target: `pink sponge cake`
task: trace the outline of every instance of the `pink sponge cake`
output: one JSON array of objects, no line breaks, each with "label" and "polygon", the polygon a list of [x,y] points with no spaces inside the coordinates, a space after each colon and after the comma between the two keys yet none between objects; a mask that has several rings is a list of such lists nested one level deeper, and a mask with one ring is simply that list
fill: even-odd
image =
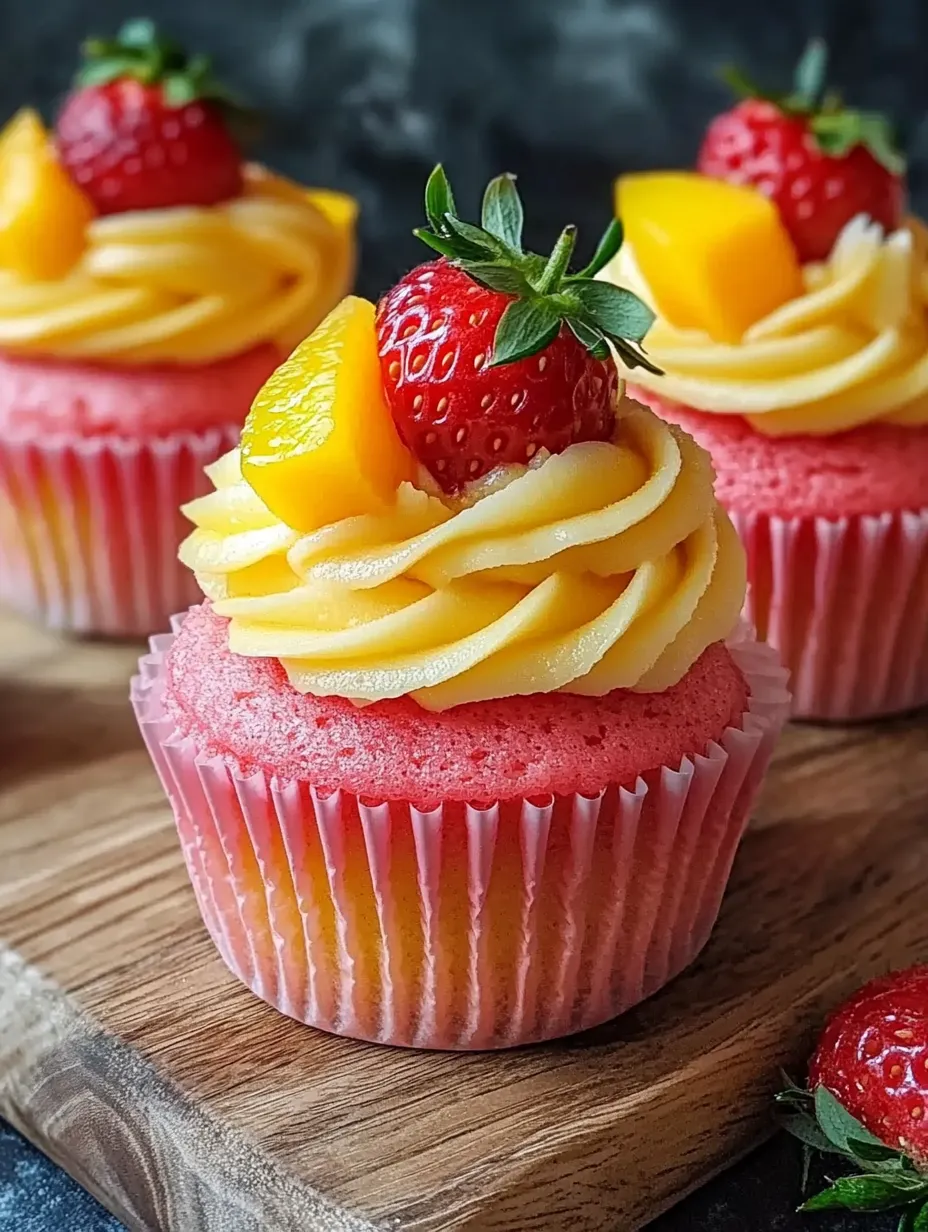
[{"label": "pink sponge cake", "polygon": [[735,416],[712,416],[663,402],[640,390],[640,400],[658,410],[663,418],[680,425],[711,453],[717,471],[716,490],[720,500],[733,515],[766,514],[784,519],[805,518],[827,515],[836,519],[928,508],[928,428],[917,430],[899,425],[874,423],[835,435],[768,437],[756,431],[745,419]]},{"label": "pink sponge cake", "polygon": [[136,366],[128,381],[126,370],[94,363],[0,355],[0,432],[8,438],[71,435],[88,438],[110,435],[130,439],[166,439],[178,433],[199,434],[243,422],[254,395],[281,360],[279,349],[266,342],[239,354],[202,364],[184,366],[166,363]]},{"label": "pink sponge cake", "polygon": [[176,507],[203,492],[202,470],[233,443],[255,394],[275,367],[348,289],[353,273],[355,203],[339,194],[303,189],[244,161],[228,130],[218,88],[201,56],[188,61],[174,44],[162,44],[148,21],[130,22],[113,41],[88,41],[83,68],[51,134],[33,110],[22,110],[6,127],[0,148],[0,188],[8,205],[0,219],[0,602],[61,629],[123,636],[146,634],[197,596],[190,578],[174,559],[183,528]]},{"label": "pink sponge cake", "polygon": [[[451,191],[438,168],[426,193],[433,238],[450,259],[418,267],[379,304],[346,298],[265,384],[246,420],[241,446],[209,469],[215,490],[185,507],[194,528],[179,551],[208,599],[154,641],[131,692],[139,723],[173,808],[188,869],[206,925],[229,969],[270,1005],[308,1025],[369,1040],[430,1048],[496,1048],[559,1036],[604,1021],[652,993],[693,959],[706,942],[788,700],[784,674],[770,648],[734,636],[744,595],[744,552],[714,495],[708,456],[685,434],[624,397],[603,339],[633,354],[649,314],[633,297],[620,296],[631,338],[616,334],[613,296],[590,283],[595,266],[566,285],[600,304],[603,326],[590,334],[562,308],[572,232],[560,241],[528,321],[509,331],[524,309],[493,286],[546,263],[522,253],[516,232],[521,208],[510,176],[489,187],[486,223],[507,231],[504,254],[486,229],[469,228],[463,256],[457,257]],[[477,280],[467,272],[476,237],[488,249]],[[620,238],[612,228],[598,250],[605,261]]]}]

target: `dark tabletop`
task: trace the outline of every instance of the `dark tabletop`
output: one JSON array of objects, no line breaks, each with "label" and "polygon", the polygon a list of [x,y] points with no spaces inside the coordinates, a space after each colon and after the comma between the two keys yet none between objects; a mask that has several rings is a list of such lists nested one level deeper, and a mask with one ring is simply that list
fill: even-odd
[{"label": "dark tabletop", "polygon": [[[462,205],[473,210],[486,179],[503,168],[517,172],[527,204],[527,240],[547,246],[567,220],[581,225],[581,248],[588,252],[610,213],[610,180],[623,169],[691,164],[706,120],[727,102],[717,69],[735,60],[770,87],[781,86],[809,34],[825,34],[833,49],[834,79],[859,105],[889,110],[902,125],[910,158],[910,185],[915,205],[928,207],[928,2],[922,0],[518,0],[221,0],[0,0],[0,121],[26,101],[50,114],[69,81],[77,42],[89,32],[110,34],[122,19],[146,11],[195,48],[212,50],[229,83],[264,111],[267,119],[260,157],[302,180],[351,190],[362,202],[361,292],[373,296],[424,255],[409,233],[420,217],[423,177],[437,159],[446,162]],[[653,1232],[788,1232],[793,1229],[887,1232],[897,1224],[891,1217],[799,1217],[791,1213],[799,1199],[799,1152],[778,1138],[653,1225]],[[0,1232],[116,1232],[120,1226],[68,1178],[0,1123]]]},{"label": "dark tabletop", "polygon": [[[800,1190],[800,1153],[793,1142],[780,1135],[653,1224],[647,1232],[894,1232],[898,1221],[890,1215],[798,1215],[794,1213]],[[0,1121],[0,1232],[121,1232],[123,1226],[63,1172]],[[236,1232],[231,1227],[220,1232]]]}]

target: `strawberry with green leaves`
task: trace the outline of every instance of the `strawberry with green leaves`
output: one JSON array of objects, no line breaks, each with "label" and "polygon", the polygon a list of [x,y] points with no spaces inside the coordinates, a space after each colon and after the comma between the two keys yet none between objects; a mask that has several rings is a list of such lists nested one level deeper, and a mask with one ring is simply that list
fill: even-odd
[{"label": "strawberry with green leaves", "polygon": [[60,160],[100,214],[178,206],[207,206],[232,198],[242,191],[242,155],[228,125],[230,99],[216,81],[206,56],[189,57],[176,43],[160,38],[150,20],[126,22],[114,40],[88,40],[83,49],[84,64],[56,122],[55,139]]},{"label": "strawberry with green leaves", "polygon": [[438,166],[427,182],[425,204],[429,226],[414,233],[442,257],[415,268],[381,298],[377,314],[378,343],[384,392],[401,438],[446,492],[453,493],[500,465],[529,462],[539,451],[560,452],[578,441],[609,440],[614,432],[618,377],[609,346],[620,354],[625,364],[657,371],[638,347],[653,320],[653,313],[634,293],[593,278],[619,250],[623,232],[617,220],[609,225],[588,265],[574,274],[569,270],[577,229],[565,226],[548,258],[522,250],[523,207],[512,175],[498,175],[485,190],[480,227],[460,219],[444,169]]},{"label": "strawberry with green leaves", "polygon": [[810,1149],[838,1157],[854,1166],[853,1174],[837,1176],[827,1189],[805,1201],[802,1210],[899,1211],[899,1232],[928,1232],[928,965],[873,980],[836,1011],[828,1021],[810,1066],[808,1090],[791,1085],[777,1097],[783,1126]]},{"label": "strawberry with green leaves", "polygon": [[858,214],[864,213],[890,232],[902,223],[905,195],[905,164],[884,115],[846,108],[837,93],[825,89],[827,54],[823,41],[813,39],[799,63],[793,90],[785,95],[763,94],[734,69],[727,74],[730,85],[744,98],[733,109],[714,119],[707,129],[697,160],[697,170],[711,177],[754,186],[773,200],[802,262],[825,260],[844,226]]}]

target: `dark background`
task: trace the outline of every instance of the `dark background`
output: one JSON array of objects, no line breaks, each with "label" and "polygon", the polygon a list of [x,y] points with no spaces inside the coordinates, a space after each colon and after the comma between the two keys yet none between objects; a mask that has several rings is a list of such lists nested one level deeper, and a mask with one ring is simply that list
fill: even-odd
[{"label": "dark background", "polygon": [[[193,49],[211,51],[226,82],[265,114],[265,135],[256,153],[271,165],[303,181],[347,189],[362,201],[361,291],[373,297],[425,253],[409,233],[420,220],[423,179],[436,160],[445,161],[461,204],[473,210],[487,178],[503,169],[517,172],[527,205],[527,238],[534,246],[549,245],[565,221],[581,224],[581,248],[589,250],[611,213],[611,179],[624,169],[691,164],[705,123],[729,97],[716,76],[721,66],[735,61],[765,86],[784,88],[805,41],[812,33],[825,35],[832,49],[833,81],[859,106],[887,110],[901,126],[910,159],[910,187],[914,206],[928,210],[928,0],[235,0],[149,0],[143,7],[115,0],[0,0],[0,120],[28,101],[51,117],[75,67],[77,43],[89,33],[110,34],[128,16],[151,15]],[[895,1228],[892,1217],[793,1217],[799,1194],[798,1154],[779,1139],[654,1226],[654,1232],[732,1232]],[[115,1226],[15,1138],[0,1129],[0,1228],[14,1232],[102,1232]]]},{"label": "dark background", "polygon": [[706,120],[725,105],[729,95],[716,76],[722,64],[736,62],[766,84],[787,86],[792,66],[810,33],[824,34],[833,48],[833,78],[855,104],[887,110],[907,128],[913,200],[928,207],[928,2],[924,0],[146,0],[0,0],[0,118],[29,100],[51,115],[72,74],[78,42],[89,33],[111,34],[125,17],[148,13],[192,48],[212,51],[225,80],[267,115],[266,137],[258,151],[266,161],[298,178],[348,189],[362,200],[364,250],[360,289],[373,297],[422,255],[409,230],[419,222],[424,175],[439,158],[447,164],[461,203],[473,208],[488,177],[503,169],[518,172],[528,207],[528,240],[547,245],[568,220],[581,224],[581,243],[591,247],[610,214],[610,180],[621,169],[691,164]]}]

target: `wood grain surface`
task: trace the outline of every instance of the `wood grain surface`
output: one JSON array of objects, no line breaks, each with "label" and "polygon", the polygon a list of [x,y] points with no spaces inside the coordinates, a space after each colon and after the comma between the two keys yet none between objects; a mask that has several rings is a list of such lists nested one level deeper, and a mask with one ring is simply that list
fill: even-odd
[{"label": "wood grain surface", "polygon": [[202,1232],[499,1229],[635,1230],[769,1132],[769,1100],[780,1065],[797,1069],[824,1012],[865,976],[928,955],[928,736],[924,717],[850,728],[793,728],[784,739],[754,825],[744,842],[714,938],[696,966],[636,1012],[570,1042],[495,1055],[414,1054],[344,1041],[299,1026],[257,1001],[225,971],[200,923],[175,840],[170,814],[125,702],[139,648],[63,643],[6,618],[0,621],[0,1111],[95,1194],[132,1229]]}]

